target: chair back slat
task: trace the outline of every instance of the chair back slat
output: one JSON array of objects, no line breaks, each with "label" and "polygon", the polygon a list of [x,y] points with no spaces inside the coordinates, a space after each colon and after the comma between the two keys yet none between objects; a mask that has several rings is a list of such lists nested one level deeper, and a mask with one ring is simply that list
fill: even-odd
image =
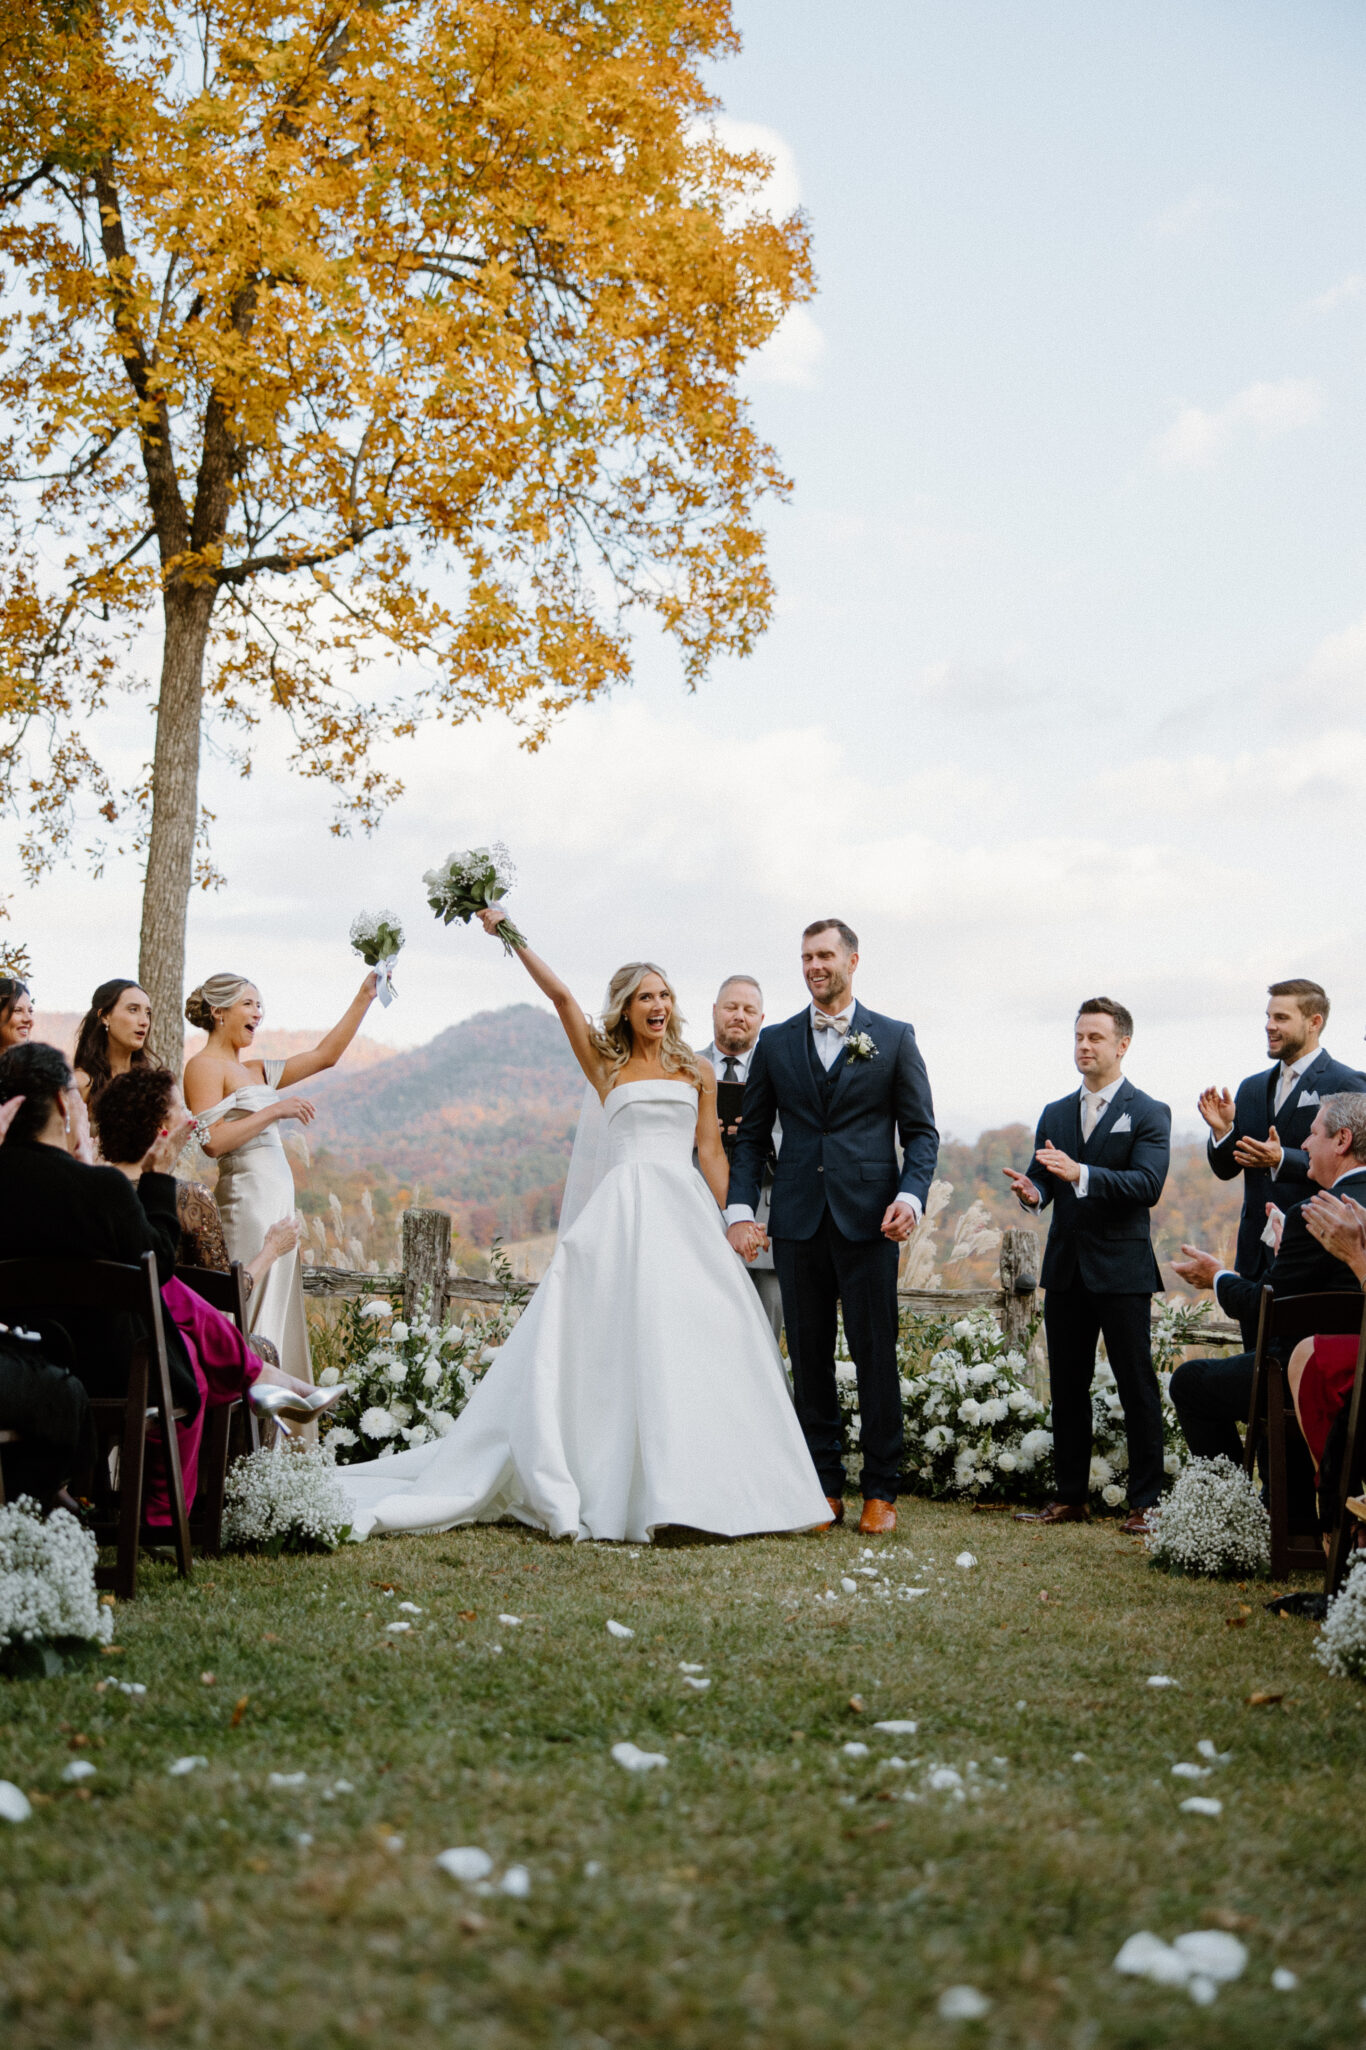
[{"label": "chair back slat", "polygon": [[1274,1299],[1271,1305],[1268,1335],[1277,1339],[1297,1342],[1305,1337],[1333,1335],[1357,1335],[1362,1327],[1363,1302],[1360,1290],[1355,1288]]},{"label": "chair back slat", "polygon": [[151,1260],[155,1287],[155,1254],[147,1253],[138,1265],[102,1260],[19,1258],[0,1260],[0,1312],[47,1311],[56,1316],[62,1307],[139,1312],[149,1308],[146,1262]]}]

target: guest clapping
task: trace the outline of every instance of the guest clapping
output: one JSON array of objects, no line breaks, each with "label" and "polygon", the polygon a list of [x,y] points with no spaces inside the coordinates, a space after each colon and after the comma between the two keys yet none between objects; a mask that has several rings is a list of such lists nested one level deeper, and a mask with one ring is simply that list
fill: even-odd
[{"label": "guest clapping", "polygon": [[31,996],[27,986],[15,977],[0,977],[0,1054],[12,1046],[25,1044],[32,1034],[34,1013]]},{"label": "guest clapping", "polygon": [[87,1105],[113,1077],[126,1074],[133,1068],[159,1065],[149,1045],[152,1018],[150,998],[140,985],[128,978],[111,978],[97,987],[79,1027],[73,1065],[76,1084]]}]

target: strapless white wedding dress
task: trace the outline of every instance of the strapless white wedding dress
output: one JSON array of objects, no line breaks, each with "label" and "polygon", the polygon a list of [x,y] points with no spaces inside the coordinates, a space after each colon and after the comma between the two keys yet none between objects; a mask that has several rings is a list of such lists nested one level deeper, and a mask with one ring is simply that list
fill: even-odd
[{"label": "strapless white wedding dress", "polygon": [[353,1533],[437,1531],[462,1523],[510,1517],[558,1536],[645,1542],[662,1526],[677,1525],[730,1536],[804,1529],[827,1521],[830,1513],[793,1410],[778,1349],[748,1274],[724,1238],[715,1203],[691,1161],[698,1095],[687,1083],[663,1080],[621,1084],[606,1097],[607,1169],[590,1199],[561,1238],[543,1282],[447,1436],[402,1453],[336,1469],[353,1511]]},{"label": "strapless white wedding dress", "polygon": [[[283,1146],[279,1124],[274,1124],[219,1160],[214,1196],[221,1215],[230,1259],[247,1263],[262,1251],[269,1226],[295,1216],[296,1199],[293,1175]],[[272,1341],[283,1371],[309,1382],[313,1379],[302,1288],[300,1257],[297,1249],[275,1261],[249,1297],[249,1327],[253,1335]],[[205,1124],[240,1119],[267,1108],[277,1100],[284,1060],[264,1061],[265,1084],[243,1086],[204,1113]]]}]

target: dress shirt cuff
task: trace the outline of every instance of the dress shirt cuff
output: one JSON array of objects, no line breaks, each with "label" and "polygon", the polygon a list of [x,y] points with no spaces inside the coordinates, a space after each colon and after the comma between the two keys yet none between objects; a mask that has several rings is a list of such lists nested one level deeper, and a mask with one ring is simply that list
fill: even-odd
[{"label": "dress shirt cuff", "polygon": [[1235,1270],[1221,1268],[1216,1274],[1213,1280],[1212,1289],[1216,1302],[1219,1302],[1219,1290],[1221,1282],[1226,1278],[1238,1278]]},{"label": "dress shirt cuff", "polygon": [[923,1213],[923,1206],[918,1195],[910,1191],[902,1190],[895,1199],[897,1203],[909,1206],[914,1212],[917,1223],[921,1220]]},{"label": "dress shirt cuff", "polygon": [[755,1214],[751,1206],[743,1204],[736,1204],[726,1207],[724,1214],[724,1219],[727,1229],[738,1223],[750,1223],[755,1222]]},{"label": "dress shirt cuff", "polygon": [[1235,1137],[1235,1127],[1230,1126],[1229,1130],[1217,1139],[1211,1138],[1211,1144],[1216,1150],[1226,1145]]},{"label": "dress shirt cuff", "polygon": [[1082,1163],[1079,1169],[1079,1176],[1076,1188],[1077,1197],[1082,1198],[1088,1196],[1089,1184],[1089,1164]]},{"label": "dress shirt cuff", "polygon": [[1271,1179],[1275,1179],[1280,1176],[1285,1165],[1286,1155],[1286,1148],[1282,1146],[1279,1159],[1276,1165],[1271,1172]]}]

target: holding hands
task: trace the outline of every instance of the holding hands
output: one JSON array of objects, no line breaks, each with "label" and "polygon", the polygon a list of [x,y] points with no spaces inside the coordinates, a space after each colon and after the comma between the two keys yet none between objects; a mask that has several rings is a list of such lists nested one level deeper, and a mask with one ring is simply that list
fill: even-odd
[{"label": "holding hands", "polygon": [[768,1244],[767,1235],[755,1220],[738,1221],[728,1228],[726,1237],[733,1250],[747,1263],[753,1261]]}]

